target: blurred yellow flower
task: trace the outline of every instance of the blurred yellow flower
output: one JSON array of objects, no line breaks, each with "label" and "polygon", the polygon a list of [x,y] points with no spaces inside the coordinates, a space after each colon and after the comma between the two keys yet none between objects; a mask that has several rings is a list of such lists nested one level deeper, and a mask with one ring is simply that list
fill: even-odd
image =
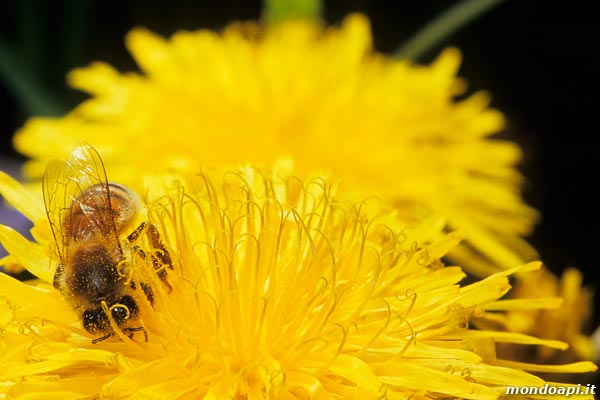
[{"label": "blurred yellow flower", "polygon": [[[40,279],[31,285],[0,273],[0,398],[38,398],[299,399],[429,399],[434,398],[497,399],[507,386],[542,386],[546,382],[522,370],[566,371],[579,372],[596,369],[589,361],[558,366],[523,364],[495,357],[495,343],[515,343],[564,349],[565,343],[522,334],[469,328],[472,317],[503,311],[501,298],[509,289],[508,274],[538,268],[538,262],[499,273],[463,287],[458,283],[465,276],[459,267],[444,267],[440,259],[461,240],[460,234],[439,235],[444,223],[434,217],[411,229],[404,229],[394,214],[384,213],[376,201],[353,203],[339,198],[334,187],[322,177],[303,180],[292,176],[290,164],[281,162],[269,173],[248,166],[222,175],[205,172],[192,179],[170,175],[147,183],[158,199],[147,204],[148,220],[155,225],[172,257],[174,269],[168,271],[169,293],[141,258],[131,258],[130,265],[153,289],[154,305],[139,297],[139,322],[148,336],[137,333],[130,338],[117,328],[114,337],[92,344],[93,337],[82,328],[78,315],[51,285],[57,258],[41,199],[2,174],[0,193],[35,223],[33,243],[8,227],[0,225],[0,242],[10,251],[9,261],[27,268]],[[133,245],[123,239],[123,248]]]},{"label": "blurred yellow flower", "polygon": [[493,326],[487,326],[491,329],[502,329],[507,331],[523,333],[547,339],[564,341],[569,344],[569,349],[565,351],[558,351],[548,348],[527,349],[521,346],[502,346],[501,353],[506,357],[540,363],[566,363],[582,360],[597,360],[599,355],[590,336],[593,310],[593,294],[590,289],[582,286],[583,277],[580,271],[574,268],[567,269],[560,278],[545,268],[535,271],[519,274],[510,293],[510,297],[519,301],[528,301],[534,304],[536,299],[556,297],[561,299],[560,307],[548,309],[521,309],[508,312],[499,319],[495,319]]},{"label": "blurred yellow flower", "polygon": [[177,33],[167,41],[143,29],[134,29],[127,37],[127,45],[143,72],[122,74],[103,62],[71,72],[69,83],[93,96],[61,119],[34,118],[15,136],[15,148],[31,158],[26,168],[29,177],[39,178],[49,158],[64,157],[79,140],[90,142],[101,151],[116,180],[130,181],[142,171],[171,169],[196,173],[201,163],[233,167],[248,162],[267,166],[283,157],[293,157],[299,174],[320,172],[343,179],[345,191],[355,199],[376,195],[395,205],[402,220],[413,225],[431,216],[444,216],[450,229],[459,229],[466,234],[469,247],[458,247],[451,255],[481,277],[501,267],[513,267],[535,258],[536,254],[521,237],[529,232],[538,214],[523,203],[519,195],[521,178],[515,167],[522,154],[514,143],[489,138],[504,128],[504,117],[489,107],[489,97],[481,92],[457,101],[465,92],[465,85],[456,75],[461,56],[454,48],[444,52],[429,66],[417,66],[376,53],[372,48],[368,21],[361,15],[349,16],[340,28],[322,29],[317,23],[287,22],[267,29],[253,23],[233,24],[220,34],[205,30]]}]

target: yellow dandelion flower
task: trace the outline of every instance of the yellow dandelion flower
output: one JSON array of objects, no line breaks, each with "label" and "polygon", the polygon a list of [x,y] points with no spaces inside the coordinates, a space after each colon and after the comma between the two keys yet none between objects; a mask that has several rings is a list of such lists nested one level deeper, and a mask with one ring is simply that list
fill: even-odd
[{"label": "yellow dandelion flower", "polygon": [[[414,229],[404,229],[398,219],[370,202],[352,203],[339,198],[334,187],[323,178],[295,179],[288,163],[278,163],[271,174],[248,166],[222,175],[203,173],[193,179],[157,176],[151,189],[164,193],[153,202],[142,204],[142,220],[156,228],[154,239],[133,238],[128,229],[121,232],[125,219],[122,212],[113,211],[123,261],[109,267],[120,272],[116,280],[135,300],[113,304],[106,298],[101,305],[107,336],[92,331],[82,318],[92,304],[73,308],[73,299],[52,287],[57,254],[70,244],[88,244],[98,238],[88,228],[94,214],[103,210],[103,181],[99,159],[85,156],[87,147],[77,149],[66,164],[82,166],[84,173],[59,165],[67,175],[56,174],[58,189],[47,179],[44,190],[52,224],[46,222],[41,199],[3,176],[0,192],[35,223],[33,243],[5,225],[0,227],[0,242],[9,250],[11,261],[29,269],[40,279],[30,285],[0,273],[0,394],[8,398],[50,398],[73,399],[99,398],[224,399],[426,399],[437,398],[496,399],[506,391],[506,386],[543,386],[547,382],[523,370],[583,372],[596,369],[589,361],[557,366],[518,363],[496,357],[495,343],[514,343],[563,349],[567,344],[522,334],[469,328],[471,317],[504,309],[499,299],[509,290],[508,274],[538,268],[536,262],[489,276],[465,287],[458,283],[465,276],[459,267],[444,267],[440,259],[462,239],[457,233],[441,237],[442,221],[431,218]],[[81,207],[53,209],[53,204],[63,204],[63,194]],[[121,201],[111,185],[109,210]],[[169,253],[169,269],[160,261]],[[86,176],[100,176],[100,180],[83,181]],[[58,232],[57,247],[51,234]],[[91,280],[90,287],[103,283]]]},{"label": "yellow dandelion flower", "polygon": [[559,340],[569,344],[569,349],[565,351],[555,351],[549,348],[526,349],[521,346],[502,346],[501,353],[511,358],[532,361],[539,363],[565,363],[581,360],[597,360],[599,355],[590,336],[591,330],[593,295],[590,289],[582,286],[582,277],[581,272],[574,268],[567,268],[560,279],[548,270],[545,268],[519,275],[510,294],[511,302],[530,302],[535,305],[535,299],[554,298],[558,301],[557,306],[549,309],[514,310],[507,313],[500,318],[494,318],[492,325],[486,324],[487,327],[528,334],[546,339]]},{"label": "yellow dandelion flower", "polygon": [[30,177],[40,177],[48,160],[55,157],[64,157],[79,140],[94,143],[119,180],[128,181],[141,170],[168,169],[197,172],[200,159],[210,165],[236,166],[243,162],[269,165],[282,157],[292,157],[300,174],[322,171],[343,179],[348,192],[358,193],[357,199],[370,195],[381,196],[396,205],[404,222],[416,223],[436,214],[446,218],[450,228],[463,230],[471,247],[453,251],[454,259],[467,264],[471,271],[484,276],[499,266],[511,268],[534,258],[535,253],[521,237],[530,232],[537,213],[522,203],[519,193],[521,177],[514,167],[522,155],[516,144],[490,138],[505,127],[503,114],[489,107],[489,95],[479,92],[461,101],[455,98],[465,93],[465,84],[455,76],[461,60],[458,51],[450,48],[429,66],[418,66],[373,52],[368,20],[360,15],[349,16],[340,28],[323,29],[315,23],[294,21],[267,28],[251,23],[230,25],[221,35],[207,30],[177,33],[168,41],[144,29],[134,29],[127,37],[127,45],[143,72],[122,74],[103,62],[73,71],[68,77],[71,85],[93,96],[64,117],[56,119],[34,118],[14,137],[17,150],[32,158],[25,169]]}]

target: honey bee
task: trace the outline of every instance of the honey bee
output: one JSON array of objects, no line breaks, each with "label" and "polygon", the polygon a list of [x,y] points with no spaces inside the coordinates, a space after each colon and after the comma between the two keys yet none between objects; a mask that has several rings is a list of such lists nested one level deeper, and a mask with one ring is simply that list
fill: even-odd
[{"label": "honey bee", "polygon": [[[135,332],[143,332],[147,341],[147,332],[139,323],[139,314],[140,288],[151,305],[154,295],[150,285],[139,280],[131,263],[134,254],[151,263],[156,273],[168,291],[172,289],[168,282],[166,268],[172,268],[171,256],[163,244],[158,230],[144,218],[142,203],[138,195],[126,186],[108,181],[104,165],[97,151],[89,145],[81,144],[71,154],[67,160],[55,160],[49,163],[43,179],[43,191],[45,207],[58,252],[59,262],[52,283],[80,315],[83,328],[91,334],[101,335],[91,342],[97,343],[116,334],[115,328],[132,338]],[[148,252],[141,249],[136,242],[144,234],[152,250]]]}]

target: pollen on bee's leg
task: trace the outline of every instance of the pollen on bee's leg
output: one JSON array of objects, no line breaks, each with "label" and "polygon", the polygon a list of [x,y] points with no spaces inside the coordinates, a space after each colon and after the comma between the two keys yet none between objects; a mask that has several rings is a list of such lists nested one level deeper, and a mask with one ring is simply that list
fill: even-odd
[{"label": "pollen on bee's leg", "polygon": [[162,265],[166,266],[170,269],[173,269],[173,266],[170,254],[163,244],[160,234],[157,229],[153,224],[148,224],[147,231],[148,236],[150,241],[152,245],[155,250],[153,256],[159,260]]},{"label": "pollen on bee's leg", "polygon": [[159,266],[158,261],[155,257],[151,257],[154,265],[154,271],[158,277],[161,281],[167,292],[167,293],[171,293],[173,290],[173,288],[169,282],[169,275],[166,268],[164,264],[160,265]]},{"label": "pollen on bee's leg", "polygon": [[[150,253],[150,258],[147,252],[136,245],[137,246],[132,246],[132,251],[139,255],[141,259],[148,263],[150,262],[152,263],[152,267],[157,275],[159,277],[166,289],[167,293],[171,293],[172,287],[168,282],[168,275],[165,267],[173,268],[171,264],[171,260],[166,249],[153,249]],[[165,260],[168,261],[169,264],[165,264]]]},{"label": "pollen on bee's leg", "polygon": [[153,304],[154,298],[154,294],[152,288],[147,284],[143,282],[140,282],[140,285],[147,299],[152,306]]},{"label": "pollen on bee's leg", "polygon": [[127,239],[130,243],[134,242],[138,239],[142,232],[146,231],[147,224],[146,222],[142,222],[132,233],[127,236]]},{"label": "pollen on bee's leg", "polygon": [[167,294],[172,292],[172,287],[168,281],[168,275],[167,270],[166,270],[164,265],[154,269],[157,275],[161,281],[166,290]]}]

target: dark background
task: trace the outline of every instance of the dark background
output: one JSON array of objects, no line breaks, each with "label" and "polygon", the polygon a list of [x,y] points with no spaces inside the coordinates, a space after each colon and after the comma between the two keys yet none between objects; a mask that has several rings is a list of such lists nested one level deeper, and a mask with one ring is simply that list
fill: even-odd
[{"label": "dark background", "polygon": [[[600,223],[597,196],[593,192],[597,177],[598,122],[597,99],[599,66],[596,41],[592,38],[598,29],[598,16],[590,2],[509,0],[460,31],[425,57],[423,62],[430,62],[446,44],[462,49],[464,60],[459,75],[467,79],[471,91],[485,89],[492,93],[494,107],[503,111],[509,120],[509,128],[502,136],[518,142],[526,153],[520,168],[527,178],[524,194],[526,201],[541,211],[543,218],[531,239],[549,268],[559,273],[567,266],[577,266],[585,272],[586,284],[600,287],[595,250],[599,249],[597,228]],[[19,48],[28,56],[30,72],[41,79],[49,93],[60,98],[68,109],[83,99],[83,95],[66,87],[64,75],[72,67],[85,65],[95,60],[107,61],[122,71],[137,68],[122,43],[125,34],[132,26],[141,25],[167,36],[179,29],[211,28],[219,30],[233,20],[259,19],[261,6],[259,1],[186,2],[173,0],[166,2],[131,1],[66,1],[48,2],[24,0],[11,0],[0,5],[0,37],[3,42]],[[455,1],[398,2],[345,0],[326,3],[323,15],[328,23],[339,23],[349,12],[364,12],[371,20],[375,46],[378,51],[391,53],[416,30]],[[22,160],[11,149],[10,135],[30,116],[10,92],[5,82],[0,81],[0,146],[2,159]]]}]

